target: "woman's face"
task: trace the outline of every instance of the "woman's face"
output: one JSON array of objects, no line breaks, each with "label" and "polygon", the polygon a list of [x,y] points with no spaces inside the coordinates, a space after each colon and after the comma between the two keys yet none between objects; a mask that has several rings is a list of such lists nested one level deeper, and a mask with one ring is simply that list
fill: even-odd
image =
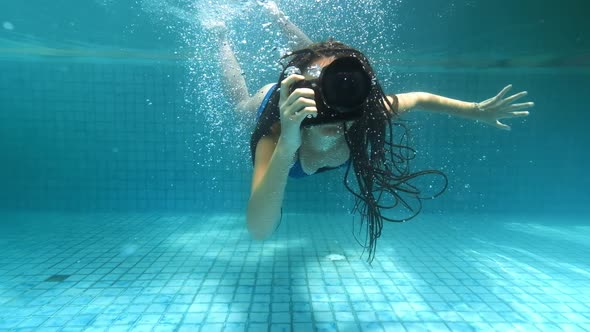
[{"label": "woman's face", "polygon": [[303,69],[302,75],[307,79],[314,79],[319,78],[320,75],[323,68],[327,66],[335,60],[335,59],[334,55],[330,57],[325,57],[319,58],[311,62],[307,67]]}]

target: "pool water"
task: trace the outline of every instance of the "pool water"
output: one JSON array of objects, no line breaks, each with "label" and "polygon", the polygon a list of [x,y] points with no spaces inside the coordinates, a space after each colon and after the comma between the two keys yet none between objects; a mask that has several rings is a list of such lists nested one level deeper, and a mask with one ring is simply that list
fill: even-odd
[{"label": "pool water", "polygon": [[370,58],[385,92],[425,91],[472,102],[489,99],[507,85],[530,94],[522,100],[536,102],[529,117],[503,120],[513,128],[507,132],[466,119],[419,111],[404,115],[417,156],[411,165],[414,170],[439,169],[449,178],[449,185],[443,196],[424,202],[420,215],[405,223],[385,223],[372,264],[363,248],[365,234],[358,215],[350,212],[355,200],[342,184],[343,168],[288,183],[280,226],[269,240],[252,241],[244,223],[252,173],[249,139],[255,118],[236,114],[223,89],[216,39],[206,24],[225,22],[250,91],[277,80],[280,67],[275,63],[286,43],[257,1],[136,1],[131,3],[106,0],[79,2],[59,0],[50,3],[0,3],[0,274],[0,331],[565,331],[590,331],[590,188],[586,96],[590,95],[590,29],[579,1],[540,5],[532,1],[486,3],[382,0],[352,1],[278,1],[278,5],[315,41],[334,37],[362,49]]}]

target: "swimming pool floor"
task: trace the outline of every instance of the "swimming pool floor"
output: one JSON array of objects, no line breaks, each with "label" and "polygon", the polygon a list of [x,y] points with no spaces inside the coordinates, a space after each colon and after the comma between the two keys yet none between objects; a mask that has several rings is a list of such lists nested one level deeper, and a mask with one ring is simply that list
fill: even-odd
[{"label": "swimming pool floor", "polygon": [[435,331],[590,331],[590,222],[583,220],[490,216],[444,216],[424,215],[404,224],[385,224],[373,265],[369,266],[352,234],[353,217],[348,215],[286,214],[276,234],[264,243],[250,240],[244,225],[244,216],[236,214],[201,215],[197,214],[98,214],[0,213],[0,331]]}]

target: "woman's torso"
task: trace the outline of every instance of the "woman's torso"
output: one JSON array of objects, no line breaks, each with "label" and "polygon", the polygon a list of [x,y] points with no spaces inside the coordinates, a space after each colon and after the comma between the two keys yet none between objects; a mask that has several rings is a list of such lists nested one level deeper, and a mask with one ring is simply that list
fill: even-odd
[{"label": "woman's torso", "polygon": [[[320,153],[313,153],[303,147],[298,150],[296,159],[294,165],[290,168],[289,176],[293,178],[300,178],[319,173],[348,166],[350,161],[348,148],[346,144],[341,144]],[[264,88],[267,89],[265,96],[257,111],[257,118],[259,118],[274,93],[278,93],[276,84]],[[280,135],[280,126],[278,126],[271,131],[270,136],[276,143]]]}]

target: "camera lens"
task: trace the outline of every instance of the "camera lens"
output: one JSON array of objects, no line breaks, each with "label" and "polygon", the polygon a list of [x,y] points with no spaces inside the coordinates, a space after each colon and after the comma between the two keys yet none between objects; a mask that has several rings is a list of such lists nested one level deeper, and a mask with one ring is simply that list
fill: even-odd
[{"label": "camera lens", "polygon": [[336,60],[327,67],[321,80],[323,97],[325,101],[329,106],[336,107],[341,111],[353,110],[363,104],[370,92],[371,86],[370,78],[362,66],[358,59],[349,57]]}]

